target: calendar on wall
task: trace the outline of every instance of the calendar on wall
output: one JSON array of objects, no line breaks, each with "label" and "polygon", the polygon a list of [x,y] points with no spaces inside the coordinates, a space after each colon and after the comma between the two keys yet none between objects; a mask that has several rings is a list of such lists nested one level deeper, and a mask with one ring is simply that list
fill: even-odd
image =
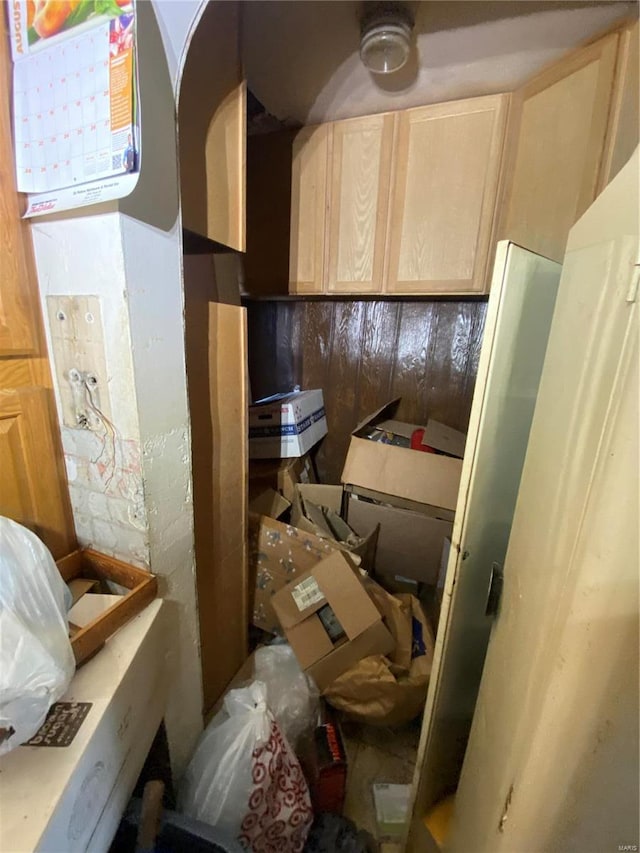
[{"label": "calendar on wall", "polygon": [[137,174],[140,161],[139,121],[136,112],[137,103],[135,7],[130,0],[22,0],[13,4],[10,12],[12,52],[14,62],[13,87],[14,134],[17,188],[28,195],[28,215],[67,209],[129,194],[136,181],[112,179]]}]

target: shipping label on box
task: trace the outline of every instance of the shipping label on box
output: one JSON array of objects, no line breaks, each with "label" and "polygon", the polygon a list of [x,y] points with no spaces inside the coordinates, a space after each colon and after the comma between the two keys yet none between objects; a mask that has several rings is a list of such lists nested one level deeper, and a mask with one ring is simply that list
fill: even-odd
[{"label": "shipping label on box", "polygon": [[249,407],[249,454],[251,458],[284,458],[301,456],[317,443],[328,432],[322,390],[310,390],[285,394],[280,394],[258,401]]}]

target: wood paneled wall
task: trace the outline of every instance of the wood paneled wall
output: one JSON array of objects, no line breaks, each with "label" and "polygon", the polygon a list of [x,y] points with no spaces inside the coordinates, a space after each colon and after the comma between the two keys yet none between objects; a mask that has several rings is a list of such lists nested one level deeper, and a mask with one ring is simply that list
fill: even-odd
[{"label": "wood paneled wall", "polygon": [[457,429],[467,430],[486,309],[486,301],[289,301],[257,301],[248,303],[248,343],[251,392],[254,399],[291,388],[297,384],[304,388],[321,388],[324,393],[329,432],[317,451],[316,464],[321,482],[339,482],[351,431],[364,416],[390,399],[402,396],[398,417],[411,423],[425,423],[429,416]]}]

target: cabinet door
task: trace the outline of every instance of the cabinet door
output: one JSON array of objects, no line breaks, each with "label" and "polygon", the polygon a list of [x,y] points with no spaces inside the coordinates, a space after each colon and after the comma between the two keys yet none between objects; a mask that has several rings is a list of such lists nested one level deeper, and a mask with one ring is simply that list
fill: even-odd
[{"label": "cabinet door", "polygon": [[0,514],[13,519],[35,532],[49,548],[55,558],[66,556],[75,546],[75,538],[70,518],[68,492],[62,457],[56,442],[56,428],[49,390],[36,387],[23,387],[16,389],[0,388]]},{"label": "cabinet door", "polygon": [[324,262],[328,155],[329,139],[331,124],[305,128],[299,132],[294,141],[292,159],[291,229],[290,246],[290,292],[295,294],[322,293],[324,289],[325,266]]},{"label": "cabinet door", "polygon": [[619,34],[612,34],[577,52],[543,72],[515,93],[511,121],[510,167],[504,219],[500,228],[501,237],[559,262],[563,259],[569,230],[595,198],[603,154]]},{"label": "cabinet door", "polygon": [[330,172],[329,238],[328,255],[328,291],[338,293],[379,293],[382,287],[388,208],[389,186],[394,119],[392,113],[338,122],[334,123]]},{"label": "cabinet door", "polygon": [[561,269],[559,265],[505,241],[498,245],[468,433],[432,669],[423,722],[414,789],[413,816],[409,850],[420,849],[421,817],[443,796],[455,788],[469,734],[492,623],[486,612],[487,594],[494,565],[503,566],[553,314]]},{"label": "cabinet door", "polygon": [[8,39],[3,22],[0,22],[0,37],[3,41],[0,51],[0,90],[7,99],[0,110],[0,149],[2,153],[2,161],[0,165],[0,233],[2,237],[2,248],[0,256],[0,355],[32,354],[37,348],[37,333],[32,301],[35,285],[28,224],[20,219],[19,198],[16,191],[10,112],[10,64],[7,45]]},{"label": "cabinet door", "polygon": [[396,149],[391,208],[389,268],[386,291],[397,294],[440,293],[481,293],[487,289],[487,270],[495,210],[508,96],[491,96],[409,110],[400,114]]},{"label": "cabinet door", "polygon": [[0,232],[3,238],[0,253],[0,514],[12,518],[36,532],[57,559],[76,549],[76,541],[51,384],[51,376],[42,334],[36,275],[31,243],[30,225],[19,218],[19,202],[13,174],[14,158],[9,115],[10,100],[9,43],[3,17],[0,15],[0,92],[4,96],[0,105]]}]

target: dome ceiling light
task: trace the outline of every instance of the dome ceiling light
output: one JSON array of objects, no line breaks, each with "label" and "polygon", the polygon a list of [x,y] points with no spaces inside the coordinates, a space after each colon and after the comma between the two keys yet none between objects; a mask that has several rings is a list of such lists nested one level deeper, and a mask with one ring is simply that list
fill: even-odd
[{"label": "dome ceiling light", "polygon": [[410,56],[412,32],[414,22],[410,11],[404,6],[398,3],[376,3],[364,14],[361,24],[360,58],[367,69],[375,74],[390,74],[402,68]]}]

